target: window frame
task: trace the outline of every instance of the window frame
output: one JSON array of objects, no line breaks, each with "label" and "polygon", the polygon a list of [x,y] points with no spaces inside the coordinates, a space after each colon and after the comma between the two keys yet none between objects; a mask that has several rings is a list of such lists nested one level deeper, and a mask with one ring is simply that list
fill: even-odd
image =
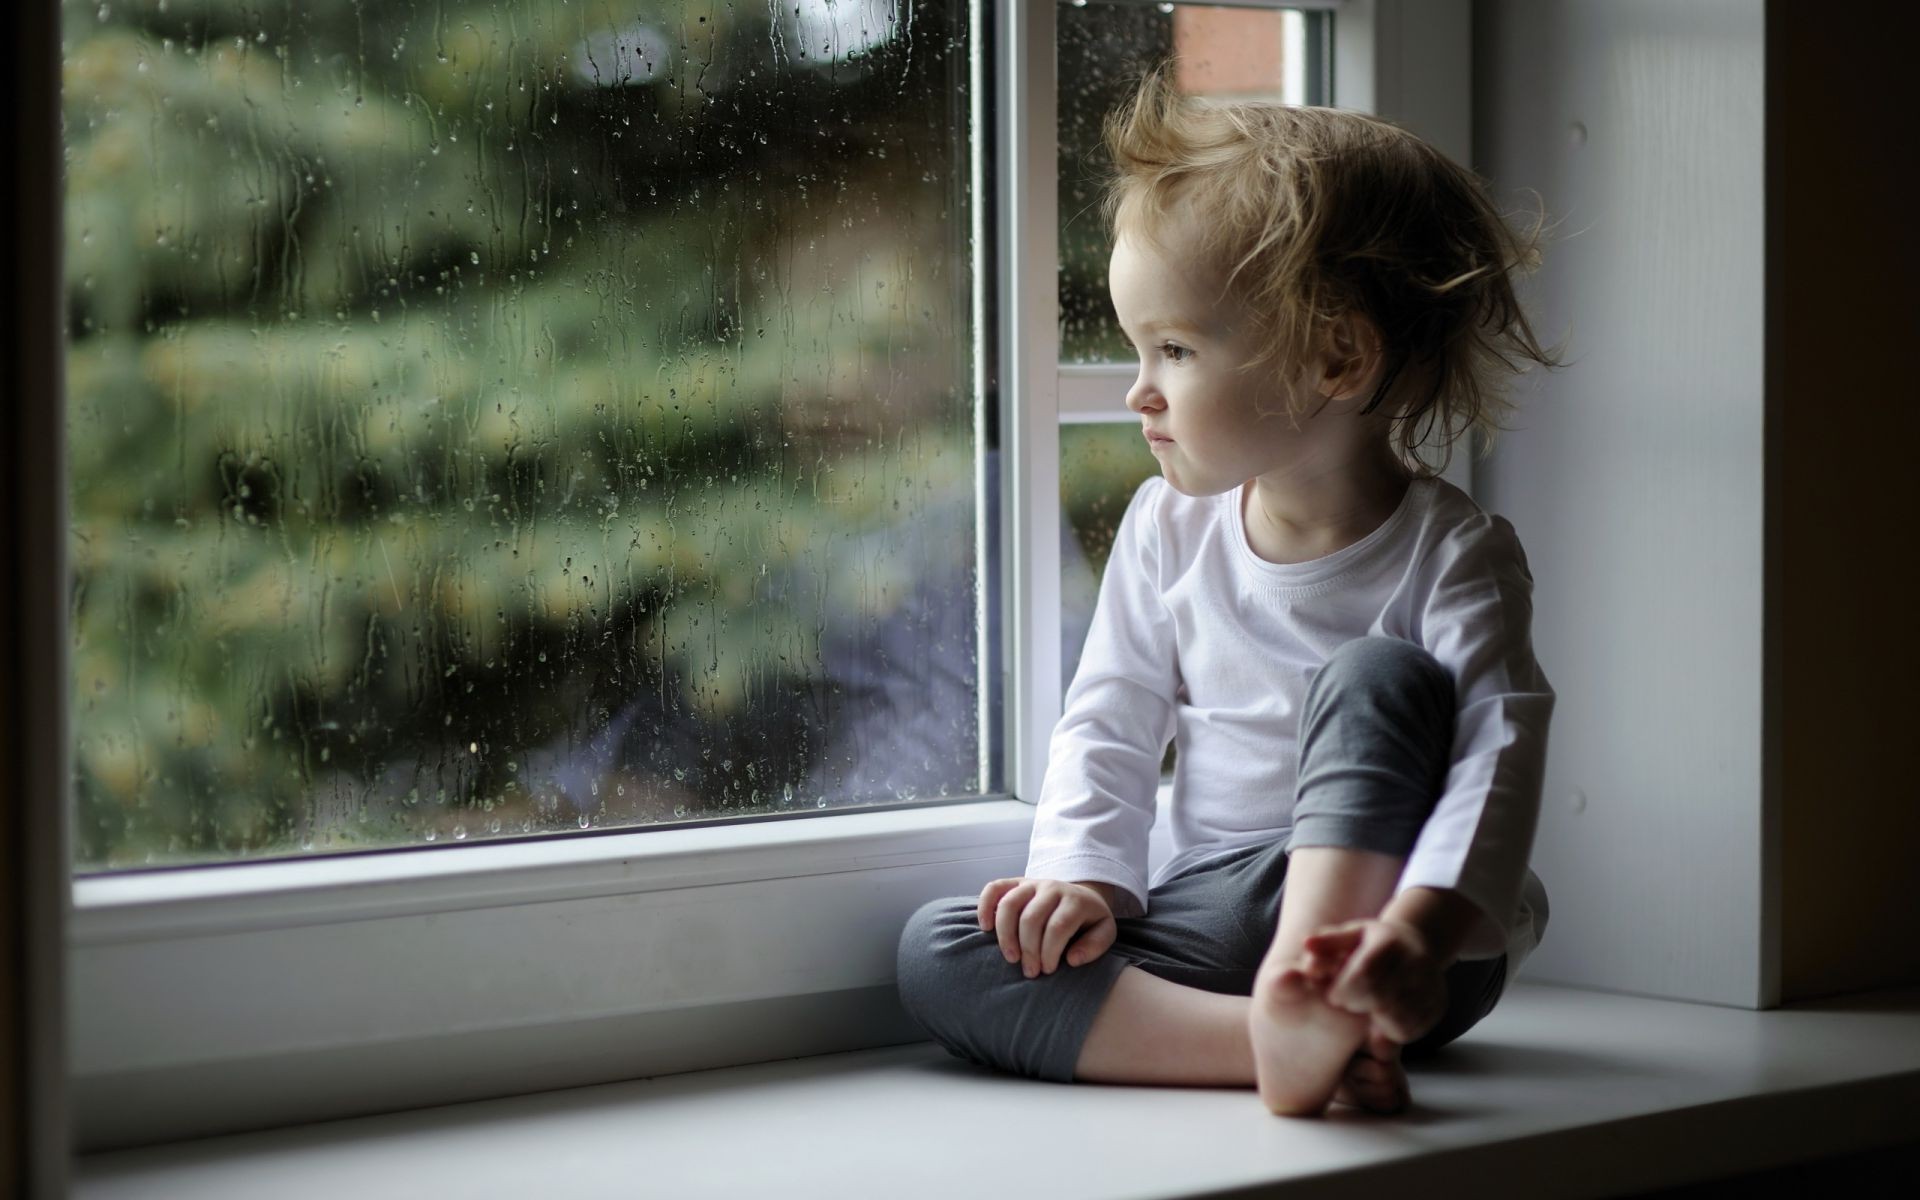
[{"label": "window frame", "polygon": [[[90,1150],[919,1039],[893,998],[893,948],[905,917],[926,898],[974,891],[983,879],[1020,872],[1060,702],[1059,426],[1080,411],[1078,369],[1059,364],[1056,298],[1054,3],[985,0],[974,7],[975,236],[989,246],[990,298],[976,299],[981,420],[997,416],[1003,444],[1000,680],[1005,696],[1006,793],[957,802],[544,839],[85,877],[74,881],[66,948],[75,1142]],[[1467,162],[1469,0],[1209,0],[1219,5],[1334,9],[1334,104],[1400,118]],[[37,483],[58,531],[66,528],[62,386],[45,390]],[[57,670],[39,682],[57,723],[57,780],[68,780],[64,624]],[[61,536],[35,556],[50,579],[66,579]],[[59,384],[60,328],[51,323],[54,382]],[[64,784],[49,793],[63,815],[71,808]],[[1459,53],[1432,53],[1434,30]]]}]

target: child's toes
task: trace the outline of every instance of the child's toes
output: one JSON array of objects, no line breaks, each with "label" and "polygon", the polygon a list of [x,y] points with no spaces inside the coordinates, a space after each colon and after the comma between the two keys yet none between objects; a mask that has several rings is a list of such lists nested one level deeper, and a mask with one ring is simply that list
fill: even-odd
[{"label": "child's toes", "polygon": [[1376,1028],[1372,1028],[1369,1032],[1364,1052],[1371,1058],[1382,1062],[1397,1063],[1400,1057],[1401,1045]]},{"label": "child's toes", "polygon": [[1309,967],[1304,964],[1281,971],[1272,984],[1279,995],[1289,1001],[1302,1001],[1319,996],[1324,990]]},{"label": "child's toes", "polygon": [[1411,1100],[1404,1070],[1396,1063],[1381,1062],[1364,1056],[1355,1056],[1343,1077],[1334,1099],[1374,1113],[1391,1114],[1403,1111]]},{"label": "child's toes", "polygon": [[1323,985],[1331,983],[1336,977],[1344,964],[1342,960],[1332,956],[1310,954],[1302,957],[1300,968],[1308,977]]}]

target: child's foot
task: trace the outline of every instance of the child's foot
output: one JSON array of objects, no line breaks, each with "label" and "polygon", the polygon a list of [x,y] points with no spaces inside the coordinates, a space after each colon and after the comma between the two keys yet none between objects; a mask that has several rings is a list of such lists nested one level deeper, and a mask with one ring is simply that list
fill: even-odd
[{"label": "child's foot", "polygon": [[1376,1114],[1391,1115],[1404,1111],[1410,1103],[1410,1089],[1406,1073],[1399,1060],[1400,1046],[1376,1033],[1370,1033],[1365,1044],[1350,1060],[1334,1096],[1335,1102],[1351,1105]]},{"label": "child's foot", "polygon": [[1355,1051],[1367,1040],[1369,1018],[1334,1008],[1324,1000],[1324,989],[1295,966],[1269,972],[1264,970],[1256,977],[1249,1018],[1257,1084],[1262,1102],[1274,1114],[1296,1116],[1323,1114],[1349,1069]]}]

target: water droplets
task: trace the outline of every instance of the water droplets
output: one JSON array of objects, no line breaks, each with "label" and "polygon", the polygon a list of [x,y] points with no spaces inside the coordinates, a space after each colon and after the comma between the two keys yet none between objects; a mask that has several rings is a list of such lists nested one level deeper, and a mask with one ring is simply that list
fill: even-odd
[{"label": "water droplets", "polygon": [[[366,23],[353,5],[154,20],[167,1],[90,0],[69,12],[70,78],[116,83],[69,97],[71,377],[76,773],[87,782],[78,820],[108,864],[432,844],[831,808],[879,779],[845,755],[920,763],[879,712],[830,681],[841,668],[922,672],[931,660],[931,593],[970,607],[972,593],[922,566],[970,568],[973,465],[966,131],[950,124],[970,70],[965,18],[942,28],[935,54],[904,17],[945,22],[947,7],[857,2],[779,6],[750,18],[778,44],[742,37],[742,14],[708,15],[699,40],[651,30],[660,6],[593,10],[561,41],[504,37],[490,7],[399,6]],[[951,465],[952,520],[920,503],[929,463]],[[119,404],[131,372],[151,405]]]}]

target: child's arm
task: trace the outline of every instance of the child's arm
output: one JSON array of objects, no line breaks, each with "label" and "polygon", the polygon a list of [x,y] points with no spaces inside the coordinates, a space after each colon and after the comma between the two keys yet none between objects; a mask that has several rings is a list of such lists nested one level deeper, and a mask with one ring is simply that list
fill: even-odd
[{"label": "child's arm", "polygon": [[1437,1024],[1446,1001],[1442,972],[1464,953],[1489,957],[1505,950],[1508,918],[1517,908],[1537,820],[1553,694],[1532,655],[1530,632],[1532,583],[1519,542],[1504,519],[1480,516],[1453,530],[1436,551],[1418,631],[1419,642],[1454,675],[1458,703],[1453,758],[1442,794],[1412,849],[1394,895],[1378,917],[1319,929],[1306,940],[1307,975],[1323,985],[1330,1004],[1372,1017],[1376,1028],[1402,1044],[1416,1039]]},{"label": "child's arm", "polygon": [[1111,888],[1110,907],[1115,916],[1143,916],[1148,889],[1147,866],[1148,833],[1154,820],[1160,766],[1171,731],[1179,680],[1173,622],[1163,600],[1157,510],[1167,491],[1165,481],[1155,476],[1138,488],[1123,515],[1105,571],[1081,658],[1050,741],[1048,765],[1036,808],[1025,877],[1101,883]]},{"label": "child's arm", "polygon": [[979,897],[977,916],[982,930],[994,932],[1003,955],[1029,978],[1094,961],[1111,946],[1117,934],[1116,914],[1144,914],[1146,847],[1174,689],[1173,633],[1158,591],[1157,549],[1150,518],[1140,511],[1151,504],[1154,480],[1138,489],[1122,518],[1077,671],[1050,745],[1049,764],[1035,816],[1026,875],[989,881]]},{"label": "child's arm", "polygon": [[[1414,889],[1441,891],[1470,903],[1475,913],[1448,956],[1493,957],[1507,950],[1508,926],[1518,908],[1539,815],[1549,724],[1556,699],[1532,652],[1532,579],[1513,527],[1502,518],[1478,514],[1448,534],[1430,559],[1417,639],[1454,676],[1457,705],[1452,761],[1435,808],[1420,831],[1396,888],[1395,902]],[[1423,911],[1429,936],[1443,934],[1428,906]]]}]

